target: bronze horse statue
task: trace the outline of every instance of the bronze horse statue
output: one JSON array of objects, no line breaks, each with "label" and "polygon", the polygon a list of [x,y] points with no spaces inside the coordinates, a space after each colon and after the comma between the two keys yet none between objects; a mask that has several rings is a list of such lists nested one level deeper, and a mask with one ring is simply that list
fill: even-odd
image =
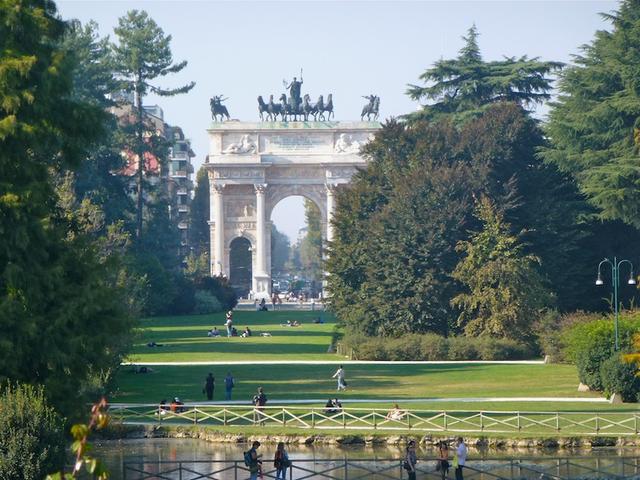
[{"label": "bronze horse statue", "polygon": [[377,120],[379,112],[379,108],[380,98],[374,94],[367,96],[363,96],[363,98],[368,99],[369,103],[363,107],[361,115],[361,121],[363,121],[366,114],[368,122],[372,119],[370,118],[373,114],[373,120]]},{"label": "bronze horse statue", "polygon": [[219,96],[214,95],[210,100],[210,105],[212,117],[213,121],[218,121],[216,116],[220,115],[220,121],[223,121],[225,116],[228,121],[230,118],[227,108],[223,105],[222,106],[222,101],[229,99],[227,98],[222,99],[223,95],[217,95]]}]

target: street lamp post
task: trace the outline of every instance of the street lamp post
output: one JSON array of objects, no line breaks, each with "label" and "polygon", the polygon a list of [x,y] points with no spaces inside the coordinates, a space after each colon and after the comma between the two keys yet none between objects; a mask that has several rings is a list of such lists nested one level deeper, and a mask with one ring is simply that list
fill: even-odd
[{"label": "street lamp post", "polygon": [[612,279],[614,298],[614,324],[615,346],[615,351],[619,351],[619,343],[618,322],[619,318],[618,303],[618,290],[620,282],[619,276],[620,272],[620,266],[624,263],[628,263],[630,267],[630,275],[627,284],[630,285],[635,285],[636,283],[633,272],[633,265],[630,261],[625,259],[618,261],[616,257],[612,261],[606,258],[601,261],[598,266],[598,275],[595,283],[597,287],[604,285],[601,274],[601,268],[603,264],[607,263],[611,266],[612,272]]}]

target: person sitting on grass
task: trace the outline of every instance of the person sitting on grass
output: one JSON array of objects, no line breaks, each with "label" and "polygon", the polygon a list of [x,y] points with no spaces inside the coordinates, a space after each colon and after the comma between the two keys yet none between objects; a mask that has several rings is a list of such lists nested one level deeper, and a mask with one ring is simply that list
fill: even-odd
[{"label": "person sitting on grass", "polygon": [[208,336],[211,337],[216,337],[220,336],[220,331],[214,325],[214,328],[208,332]]},{"label": "person sitting on grass", "polygon": [[246,326],[241,336],[241,337],[245,338],[253,336],[252,335],[252,333],[248,326]]},{"label": "person sitting on grass", "polygon": [[332,414],[337,413],[337,411],[334,407],[334,404],[333,399],[329,399],[326,404],[325,406],[324,413],[329,415]]},{"label": "person sitting on grass", "polygon": [[395,403],[393,408],[389,411],[386,417],[389,420],[401,420],[405,417],[406,413],[406,412],[401,409],[400,408],[397,403]]}]

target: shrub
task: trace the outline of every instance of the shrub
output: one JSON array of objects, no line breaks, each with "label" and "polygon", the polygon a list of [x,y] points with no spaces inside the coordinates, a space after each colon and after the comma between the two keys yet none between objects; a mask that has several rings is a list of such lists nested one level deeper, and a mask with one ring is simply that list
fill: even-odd
[{"label": "shrub", "polygon": [[639,400],[638,395],[640,392],[640,377],[638,377],[638,369],[635,364],[623,361],[619,355],[614,355],[603,362],[600,368],[600,375],[605,393],[608,396],[615,393],[620,394],[624,402],[634,402]]},{"label": "shrub", "polygon": [[[614,323],[610,316],[572,325],[562,332],[562,340],[566,346],[563,352],[568,359],[576,364],[580,381],[595,390],[603,390],[603,384],[600,372],[601,365],[614,354]],[[620,350],[629,351],[633,342],[633,335],[640,330],[640,312],[627,312],[620,317],[619,328]]]},{"label": "shrub", "polygon": [[207,291],[199,290],[194,294],[195,302],[194,313],[199,314],[206,314],[217,313],[223,311],[223,307],[220,301],[213,295]]},{"label": "shrub", "polygon": [[0,458],[0,479],[40,480],[48,473],[59,470],[64,466],[65,456],[64,421],[45,401],[43,388],[26,385],[5,385],[0,398]]},{"label": "shrub", "polygon": [[482,360],[518,360],[531,358],[532,353],[530,347],[511,339],[494,338],[490,337],[485,337],[478,340],[477,345],[479,355]]},{"label": "shrub", "polygon": [[202,290],[206,291],[217,298],[221,305],[223,310],[232,310],[237,304],[238,299],[236,293],[230,286],[227,279],[224,277],[204,277],[196,280],[195,285],[197,290]]},{"label": "shrub", "polygon": [[421,354],[420,356],[422,360],[427,360],[431,361],[444,360],[448,358],[449,343],[446,338],[436,334],[430,333],[421,335]]},{"label": "shrub", "polygon": [[470,337],[459,336],[457,337],[452,337],[448,338],[448,356],[449,360],[476,360],[480,359],[478,348],[478,339]]},{"label": "shrub", "polygon": [[415,334],[408,334],[398,338],[387,339],[385,343],[385,348],[388,353],[389,360],[396,361],[403,361],[422,360],[421,335]]},{"label": "shrub", "polygon": [[352,346],[357,359],[362,360],[372,360],[385,361],[390,359],[387,349],[386,342],[381,338],[373,337],[363,341],[357,345]]}]

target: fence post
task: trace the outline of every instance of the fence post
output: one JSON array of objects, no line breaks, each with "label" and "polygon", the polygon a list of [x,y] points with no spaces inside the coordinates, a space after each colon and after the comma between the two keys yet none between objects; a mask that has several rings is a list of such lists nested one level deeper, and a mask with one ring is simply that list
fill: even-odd
[{"label": "fence post", "polygon": [[315,409],[312,409],[311,414],[312,424],[312,428],[315,428]]},{"label": "fence post", "polygon": [[483,413],[481,410],[480,415],[480,428],[482,432],[484,430]]},{"label": "fence post", "polygon": [[597,413],[596,412],[595,421],[595,426],[596,434],[600,433],[599,432],[599,417]]},{"label": "fence post", "polygon": [[194,407],[194,425],[197,425],[198,421],[197,412],[197,407]]},{"label": "fence post", "polygon": [[345,456],[344,463],[344,480],[348,480],[348,461],[346,457]]},{"label": "fence post", "polygon": [[342,413],[343,425],[343,429],[346,429],[346,416],[343,408]]},{"label": "fence post", "polygon": [[448,420],[447,413],[445,410],[443,413],[444,423],[443,422],[444,430],[446,432],[448,428]]},{"label": "fence post", "polygon": [[374,430],[377,430],[377,419],[376,410],[374,409],[372,410],[373,414],[374,426]]},{"label": "fence post", "polygon": [[227,409],[225,406],[223,409],[223,425],[226,426],[227,424]]},{"label": "fence post", "polygon": [[515,413],[517,413],[517,418],[516,416],[517,422],[517,428],[520,433],[522,427],[521,426],[521,422],[520,413],[519,411]]},{"label": "fence post", "polygon": [[282,413],[282,422],[283,426],[286,426],[286,418],[285,409],[283,406]]},{"label": "fence post", "polygon": [[556,412],[556,431],[560,431],[559,414],[559,412]]},{"label": "fence post", "polygon": [[634,426],[635,434],[637,435],[639,433],[638,428],[638,415],[636,412],[634,415]]},{"label": "fence post", "polygon": [[182,462],[179,462],[178,466],[179,470],[179,480],[182,480]]}]

